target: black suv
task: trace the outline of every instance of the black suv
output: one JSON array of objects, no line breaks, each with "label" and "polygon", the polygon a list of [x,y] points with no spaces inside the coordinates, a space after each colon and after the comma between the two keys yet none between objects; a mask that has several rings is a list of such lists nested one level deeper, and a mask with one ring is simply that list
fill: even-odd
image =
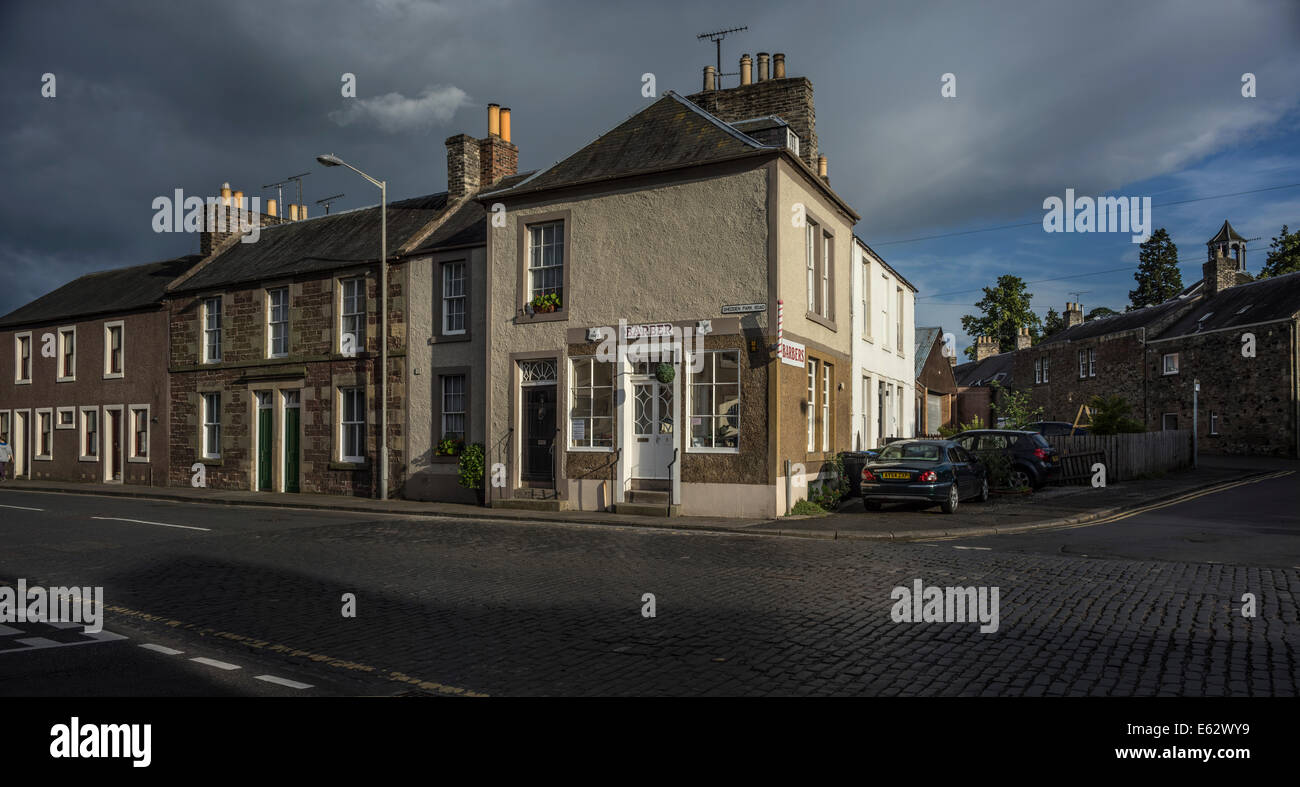
[{"label": "black suv", "polygon": [[976,456],[993,452],[1003,452],[1011,462],[1010,486],[1014,488],[1029,486],[1037,490],[1060,473],[1060,455],[1041,434],[1031,431],[989,429],[964,431],[951,439]]}]

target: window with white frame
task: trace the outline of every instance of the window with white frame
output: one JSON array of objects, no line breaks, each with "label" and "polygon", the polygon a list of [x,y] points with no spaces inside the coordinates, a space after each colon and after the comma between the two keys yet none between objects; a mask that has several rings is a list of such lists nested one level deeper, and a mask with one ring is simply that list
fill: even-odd
[{"label": "window with white frame", "polygon": [[60,407],[56,409],[56,414],[55,429],[76,429],[76,411],[75,407]]},{"label": "window with white frame", "polygon": [[123,338],[124,324],[120,321],[105,323],[105,365],[104,374],[105,378],[118,378],[124,375],[124,355]]},{"label": "window with white frame", "polygon": [[362,352],[365,346],[366,308],[365,277],[357,277],[341,280],[340,339],[340,351],[346,350],[344,337],[351,336],[351,347],[353,352]]},{"label": "window with white frame", "polygon": [[806,248],[807,309],[809,313],[818,313],[818,282],[816,238],[820,235],[817,223],[812,221],[807,221],[805,226],[806,232],[805,244]]},{"label": "window with white frame", "polygon": [[1042,373],[1042,358],[1037,358],[1034,362],[1034,380],[1035,384],[1039,384],[1043,382]]},{"label": "window with white frame", "polygon": [[555,295],[559,302],[558,308],[565,308],[565,293],[563,292],[565,255],[564,240],[564,224],[562,220],[528,225],[529,241],[528,294],[530,300],[540,296]]},{"label": "window with white frame", "polygon": [[1218,436],[1218,424],[1219,416],[1217,411],[1211,410],[1209,416],[1209,434],[1213,436]]},{"label": "window with white frame", "polygon": [[1179,353],[1167,353],[1163,355],[1163,375],[1169,375],[1178,374],[1179,370]]},{"label": "window with white frame", "polygon": [[442,332],[446,335],[464,334],[466,330],[466,264],[462,261],[444,263],[442,267],[442,311],[443,319]]},{"label": "window with white frame", "polygon": [[816,406],[816,362],[810,359],[807,363],[807,383],[806,416],[807,440],[807,451],[810,453],[816,450],[815,416]]},{"label": "window with white frame", "polygon": [[895,331],[896,341],[896,349],[901,356],[904,352],[904,333],[903,329],[904,315],[904,296],[902,287],[896,287]]},{"label": "window with white frame", "polygon": [[54,422],[53,411],[49,409],[37,409],[35,412],[37,420],[35,459],[48,460],[52,459],[52,449]]},{"label": "window with white frame", "polygon": [[888,351],[896,341],[889,335],[893,324],[889,314],[891,298],[889,298],[890,286],[889,276],[882,272],[882,296],[880,305],[881,333],[884,349]]},{"label": "window with white frame", "polygon": [[1050,356],[1046,355],[1042,355],[1042,382],[1046,383],[1050,382],[1050,376],[1049,372],[1050,366]]},{"label": "window with white frame", "polygon": [[863,337],[870,341],[873,335],[872,328],[871,291],[873,281],[871,260],[863,253],[861,305],[861,311],[863,323]]},{"label": "window with white frame", "polygon": [[204,344],[203,359],[204,363],[214,363],[222,360],[222,298],[218,296],[205,299],[202,307]]},{"label": "window with white frame", "polygon": [[76,327],[59,328],[58,341],[59,367],[57,378],[57,382],[71,381],[75,380],[76,372]]},{"label": "window with white frame", "polygon": [[1078,367],[1078,375],[1080,379],[1087,377],[1088,365],[1086,351],[1082,350],[1077,351]]},{"label": "window with white frame", "polygon": [[202,395],[202,453],[205,458],[215,459],[221,457],[221,396],[219,392],[207,392]]},{"label": "window with white frame", "polygon": [[821,411],[822,435],[821,447],[823,452],[828,452],[830,448],[831,414],[831,395],[832,365],[828,363],[822,363],[822,372]]},{"label": "window with white frame", "polygon": [[149,406],[131,406],[130,411],[130,420],[132,439],[129,457],[137,459],[147,459],[149,454]]},{"label": "window with white frame", "polygon": [[30,383],[32,379],[32,338],[31,333],[15,334],[15,383]]},{"label": "window with white frame", "polygon": [[267,290],[267,319],[268,357],[274,358],[287,356],[289,343],[289,292],[287,287]]},{"label": "window with white frame", "polygon": [[593,357],[576,357],[571,359],[572,385],[569,438],[569,447],[574,448],[612,448],[614,444],[614,406],[615,364],[607,362],[602,362]]},{"label": "window with white frame", "polygon": [[80,460],[97,460],[99,456],[99,450],[98,409],[94,407],[81,408],[81,425],[79,437],[80,453]]},{"label": "window with white frame", "polygon": [[466,374],[455,374],[441,376],[441,426],[443,439],[466,440]]},{"label": "window with white frame", "polygon": [[364,389],[360,387],[340,388],[340,459],[345,462],[360,463],[366,461],[366,399]]},{"label": "window with white frame", "polygon": [[822,233],[821,238],[821,253],[819,261],[820,267],[820,284],[819,313],[828,319],[833,317],[831,278],[833,270],[831,255],[831,238],[830,234]]},{"label": "window with white frame", "polygon": [[691,372],[689,379],[689,416],[691,449],[724,449],[728,451],[738,451],[741,401],[739,369],[740,354],[738,350],[715,350],[701,353],[700,372]]},{"label": "window with white frame", "polygon": [[1088,365],[1089,377],[1096,377],[1096,365],[1095,348],[1090,348],[1088,351]]}]

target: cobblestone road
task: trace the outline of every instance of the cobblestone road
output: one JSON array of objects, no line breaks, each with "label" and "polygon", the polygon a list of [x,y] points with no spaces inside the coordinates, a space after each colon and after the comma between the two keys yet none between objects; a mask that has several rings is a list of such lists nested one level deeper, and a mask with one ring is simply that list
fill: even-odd
[{"label": "cobblestone road", "polygon": [[[107,535],[68,544],[30,538],[0,554],[0,577],[105,586],[108,603],[489,694],[614,695],[1296,695],[1300,675],[1296,569],[1028,555],[958,548],[951,544],[878,544],[571,526],[395,520],[359,521],[295,511],[277,515],[276,526],[230,528],[216,521],[210,534],[164,535],[124,548]],[[891,590],[919,579],[931,586],[998,586],[1001,624],[997,633],[981,634],[976,623],[893,623]],[[341,594],[357,593],[358,618],[340,617]],[[1241,616],[1242,593],[1256,594],[1258,617]],[[656,596],[657,617],[643,618],[642,594]],[[198,522],[205,507],[179,506]]]}]

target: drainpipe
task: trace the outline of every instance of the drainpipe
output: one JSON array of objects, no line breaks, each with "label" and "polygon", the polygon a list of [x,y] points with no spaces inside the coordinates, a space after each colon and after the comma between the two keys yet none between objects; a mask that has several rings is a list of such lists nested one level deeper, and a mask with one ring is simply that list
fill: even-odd
[{"label": "drainpipe", "polygon": [[791,503],[792,493],[792,484],[790,459],[784,460],[785,480],[785,501],[786,515],[789,515],[792,507]]},{"label": "drainpipe", "polygon": [[1198,465],[1198,398],[1200,387],[1199,379],[1194,379],[1193,401],[1192,458],[1193,469],[1196,469]]}]

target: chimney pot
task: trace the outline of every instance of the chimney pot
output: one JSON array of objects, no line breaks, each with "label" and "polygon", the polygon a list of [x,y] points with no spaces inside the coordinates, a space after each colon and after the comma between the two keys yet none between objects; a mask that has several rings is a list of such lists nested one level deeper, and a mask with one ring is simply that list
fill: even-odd
[{"label": "chimney pot", "polygon": [[752,83],[751,73],[752,65],[752,61],[749,53],[744,53],[740,60],[740,69],[741,85],[748,85]]},{"label": "chimney pot", "polygon": [[818,175],[824,179],[828,179],[828,166],[827,157],[823,155],[818,157]]},{"label": "chimney pot", "polygon": [[502,140],[506,142],[511,142],[511,110],[508,106],[500,109],[499,120],[499,129]]},{"label": "chimney pot", "polygon": [[500,119],[500,105],[492,102],[488,105],[488,132],[490,136],[501,136]]},{"label": "chimney pot", "polygon": [[716,70],[714,66],[710,65],[704,67],[703,78],[703,91],[712,91],[716,89]]},{"label": "chimney pot", "polygon": [[758,73],[757,82],[767,81],[769,77],[769,54],[765,52],[759,52],[757,56],[758,60]]},{"label": "chimney pot", "polygon": [[298,205],[292,203],[288,205],[289,209],[289,217],[290,221],[298,221]]},{"label": "chimney pot", "polygon": [[223,183],[220,191],[221,201],[221,205],[229,206],[232,192],[229,183]]},{"label": "chimney pot", "polygon": [[308,218],[308,206],[305,204],[298,206],[300,207],[299,213],[299,217],[302,221]]},{"label": "chimney pot", "polygon": [[233,199],[233,203],[235,207],[239,208],[243,206],[243,201],[244,195],[242,190],[235,190],[232,195]]},{"label": "chimney pot", "polygon": [[786,77],[785,58],[785,53],[775,53],[773,56],[773,79],[782,79]]},{"label": "chimney pot", "polygon": [[267,199],[267,208],[266,213],[270,216],[274,217],[277,216],[277,205],[276,200],[272,199]]}]

